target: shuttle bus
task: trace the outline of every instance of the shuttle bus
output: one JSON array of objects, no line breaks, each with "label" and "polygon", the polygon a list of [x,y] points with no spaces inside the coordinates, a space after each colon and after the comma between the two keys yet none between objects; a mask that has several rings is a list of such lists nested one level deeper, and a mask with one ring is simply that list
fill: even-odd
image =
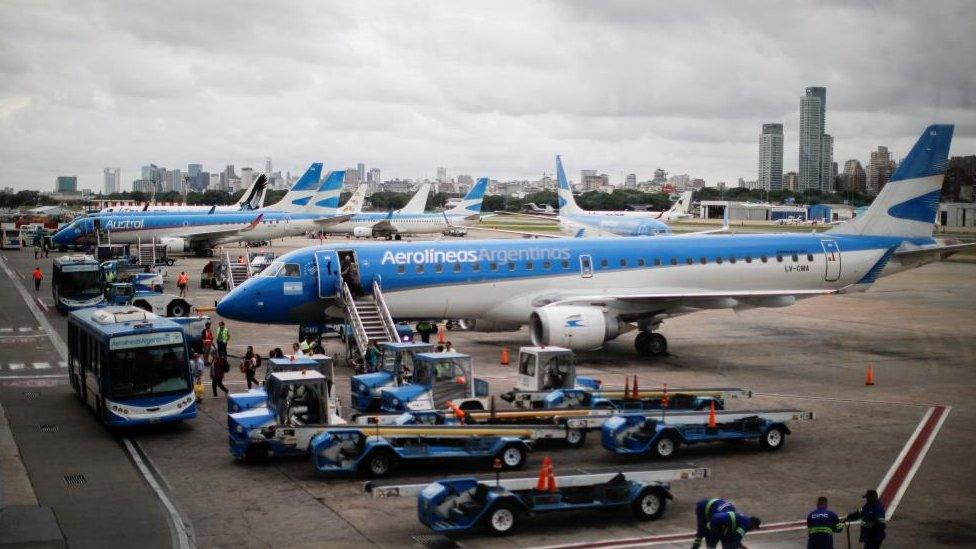
[{"label": "shuttle bus", "polygon": [[7,250],[20,250],[22,246],[20,231],[13,223],[3,223],[2,234],[2,240],[0,240],[0,249]]},{"label": "shuttle bus", "polygon": [[104,301],[100,264],[92,255],[74,254],[55,258],[51,285],[55,307],[63,314],[75,309],[98,306]]},{"label": "shuttle bus", "polygon": [[132,306],[77,309],[69,314],[68,323],[69,377],[73,390],[96,414],[100,421],[111,427],[120,427],[179,421],[195,418],[197,413],[187,345],[181,325]]}]

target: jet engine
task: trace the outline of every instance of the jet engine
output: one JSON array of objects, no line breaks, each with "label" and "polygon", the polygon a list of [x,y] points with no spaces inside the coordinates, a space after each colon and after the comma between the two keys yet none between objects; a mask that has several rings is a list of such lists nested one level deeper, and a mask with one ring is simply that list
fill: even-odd
[{"label": "jet engine", "polygon": [[371,227],[353,227],[353,236],[357,238],[373,238],[373,232]]},{"label": "jet engine", "polygon": [[609,316],[601,308],[585,306],[553,306],[537,308],[531,315],[529,324],[531,337],[534,345],[563,347],[575,350],[591,350],[600,348],[606,342],[631,329],[629,325]]},{"label": "jet engine", "polygon": [[457,322],[461,329],[467,331],[488,333],[493,332],[510,332],[517,331],[521,328],[521,324],[511,323],[504,323],[472,319],[462,319]]},{"label": "jet engine", "polygon": [[164,237],[159,239],[159,244],[166,247],[167,253],[184,253],[192,251],[189,241],[187,239],[176,237]]}]

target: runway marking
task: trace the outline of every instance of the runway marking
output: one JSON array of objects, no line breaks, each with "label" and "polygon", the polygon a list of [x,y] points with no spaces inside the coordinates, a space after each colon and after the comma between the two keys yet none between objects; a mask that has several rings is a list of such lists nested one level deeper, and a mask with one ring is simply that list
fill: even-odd
[{"label": "runway marking", "polygon": [[[162,474],[152,466],[152,471],[140,455],[141,449],[136,441],[132,440],[126,436],[122,440],[128,454],[135,464],[145,480],[153,490],[167,512],[172,533],[175,538],[173,543],[182,549],[187,549],[191,548],[188,532],[188,525],[184,522],[167,494],[153,476],[153,471],[162,479]],[[68,353],[66,345],[46,317],[35,303],[30,294],[16,278],[5,262],[0,262],[0,267],[10,279],[27,306],[47,335],[53,346],[63,361],[67,361]],[[65,377],[65,373],[54,376],[37,376],[40,377]]]},{"label": "runway marking", "polygon": [[49,312],[49,308],[48,307],[40,297],[36,297],[35,299],[40,306],[45,312]]},{"label": "runway marking", "polygon": [[3,327],[5,328],[0,328],[0,332],[4,333],[8,333],[13,332],[13,328],[11,327]]},{"label": "runway marking", "polygon": [[[917,427],[906,443],[877,489],[881,500],[886,504],[887,518],[891,519],[906,490],[916,473],[950,411],[951,407],[944,405],[932,405],[927,409]],[[623,539],[542,546],[538,546],[533,549],[620,549],[630,547],[639,547],[689,541],[694,540],[695,532],[686,532]],[[806,520],[796,520],[765,524],[758,531],[750,532],[751,536],[807,529]],[[903,405],[902,403],[873,401],[869,403]],[[844,400],[836,399],[824,398],[824,400]]]},{"label": "runway marking", "polygon": [[61,368],[67,368],[67,362],[65,361],[58,361],[57,365]]},{"label": "runway marking", "polygon": [[48,362],[33,362],[32,364],[34,369],[40,370],[41,369],[50,369],[51,367],[50,363]]},{"label": "runway marking", "polygon": [[10,363],[8,366],[11,371],[20,370],[24,369],[25,365],[24,363]]}]

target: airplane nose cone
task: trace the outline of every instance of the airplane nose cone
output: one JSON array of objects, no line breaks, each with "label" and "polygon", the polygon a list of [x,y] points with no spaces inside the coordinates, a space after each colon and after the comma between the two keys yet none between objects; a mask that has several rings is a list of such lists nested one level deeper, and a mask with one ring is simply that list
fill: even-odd
[{"label": "airplane nose cone", "polygon": [[219,300],[216,307],[217,314],[223,318],[235,320],[243,320],[244,313],[248,308],[246,302],[246,291],[241,288],[236,288]]}]

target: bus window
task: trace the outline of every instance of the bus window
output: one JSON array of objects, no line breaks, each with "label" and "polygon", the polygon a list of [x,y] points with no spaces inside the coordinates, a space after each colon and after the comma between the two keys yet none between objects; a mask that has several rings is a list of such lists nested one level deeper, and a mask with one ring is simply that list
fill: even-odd
[{"label": "bus window", "polygon": [[115,349],[110,352],[108,359],[108,382],[110,386],[106,392],[111,398],[127,398],[178,392],[183,393],[191,391],[185,346],[181,343],[176,344],[146,347]]}]

